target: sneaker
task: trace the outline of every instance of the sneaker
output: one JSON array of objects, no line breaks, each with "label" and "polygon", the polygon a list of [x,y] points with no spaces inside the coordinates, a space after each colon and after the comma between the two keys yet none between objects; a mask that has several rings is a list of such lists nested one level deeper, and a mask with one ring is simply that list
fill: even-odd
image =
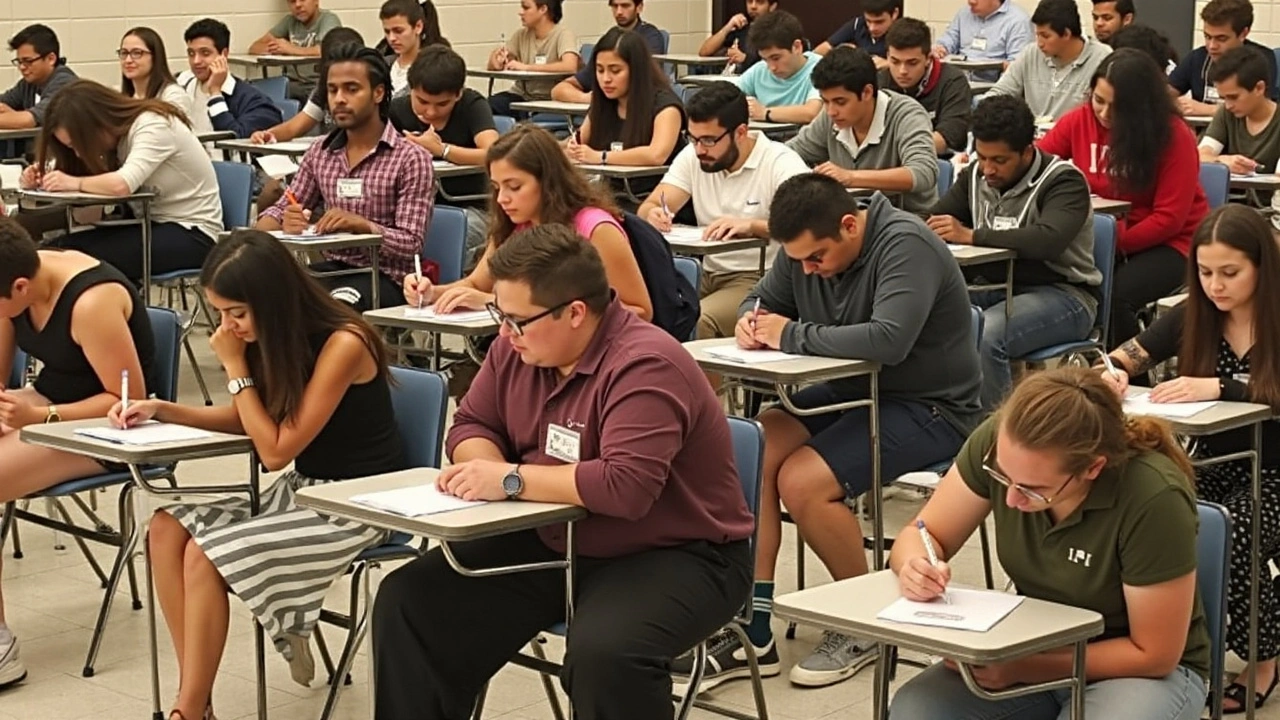
[{"label": "sneaker", "polygon": [[0,645],[0,688],[4,688],[22,681],[27,677],[27,671],[20,657],[20,649],[18,641],[15,636],[8,645]]},{"label": "sneaker", "polygon": [[310,648],[310,638],[289,633],[284,635],[288,650],[285,654],[293,680],[304,687],[309,687],[315,673],[315,664]]},{"label": "sneaker", "polygon": [[789,677],[792,684],[808,687],[823,687],[844,681],[878,658],[878,644],[860,644],[852,637],[831,631],[825,631],[822,642],[809,656],[791,669]]},{"label": "sneaker", "polygon": [[[708,640],[706,664],[699,691],[706,691],[728,680],[750,676],[750,668],[745,651],[736,633],[726,628]],[[761,677],[772,677],[780,674],[780,663],[774,640],[770,640],[764,648],[753,647]],[[672,661],[672,674],[676,679],[672,690],[678,695],[684,695],[692,669],[694,654],[690,652]]]}]

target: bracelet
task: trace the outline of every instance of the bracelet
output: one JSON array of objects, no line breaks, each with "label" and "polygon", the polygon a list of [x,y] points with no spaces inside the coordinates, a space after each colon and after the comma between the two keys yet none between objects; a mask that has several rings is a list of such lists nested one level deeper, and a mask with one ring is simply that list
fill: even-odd
[{"label": "bracelet", "polygon": [[450,152],[453,146],[449,144],[444,144],[442,151],[442,156],[441,154],[442,159],[447,160]]},{"label": "bracelet", "polygon": [[601,165],[607,165],[607,156],[608,152],[603,150],[601,152]]}]

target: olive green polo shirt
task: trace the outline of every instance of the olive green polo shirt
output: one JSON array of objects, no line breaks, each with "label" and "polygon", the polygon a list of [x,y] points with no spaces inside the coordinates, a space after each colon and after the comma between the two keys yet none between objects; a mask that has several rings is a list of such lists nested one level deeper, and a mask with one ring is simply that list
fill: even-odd
[{"label": "olive green polo shirt", "polygon": [[[1104,639],[1129,636],[1129,622],[1122,586],[1148,586],[1178,578],[1196,569],[1198,519],[1194,495],[1188,480],[1172,460],[1158,453],[1148,452],[1131,459],[1122,471],[1107,466],[1093,483],[1086,499],[1072,514],[1055,526],[1047,512],[1022,512],[1004,503],[1005,489],[980,468],[997,437],[997,422],[990,418],[974,431],[957,457],[956,464],[968,488],[992,503],[999,560],[1021,595],[1098,611],[1105,619]],[[1210,643],[1203,609],[1197,593],[1181,664],[1207,678],[1210,664]]]}]

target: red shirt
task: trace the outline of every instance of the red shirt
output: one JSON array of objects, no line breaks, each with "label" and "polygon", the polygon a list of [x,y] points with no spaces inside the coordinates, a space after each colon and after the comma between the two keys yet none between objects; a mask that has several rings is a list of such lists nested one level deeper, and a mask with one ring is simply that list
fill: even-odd
[{"label": "red shirt", "polygon": [[[458,410],[446,442],[450,456],[463,440],[480,437],[495,443],[509,462],[551,466],[568,462],[546,453],[550,426],[579,435],[575,485],[590,516],[576,526],[577,550],[582,557],[611,557],[702,540],[720,544],[749,538],[755,522],[744,500],[734,462],[730,429],[718,398],[690,354],[666,332],[623,308],[615,297],[570,377],[562,378],[557,369],[525,365],[506,337],[497,338]],[[562,552],[565,538],[564,526],[541,529],[540,535],[547,546]]]},{"label": "red shirt", "polygon": [[1063,116],[1037,144],[1043,150],[1073,162],[1085,175],[1092,193],[1102,197],[1130,202],[1133,208],[1119,223],[1118,247],[1123,254],[1131,255],[1166,243],[1184,256],[1188,256],[1193,232],[1210,210],[1199,182],[1200,163],[1194,134],[1180,118],[1170,117],[1171,135],[1160,162],[1155,182],[1149,190],[1135,194],[1123,193],[1113,187],[1113,180],[1107,170],[1110,130],[1099,123],[1090,103],[1086,102]]}]

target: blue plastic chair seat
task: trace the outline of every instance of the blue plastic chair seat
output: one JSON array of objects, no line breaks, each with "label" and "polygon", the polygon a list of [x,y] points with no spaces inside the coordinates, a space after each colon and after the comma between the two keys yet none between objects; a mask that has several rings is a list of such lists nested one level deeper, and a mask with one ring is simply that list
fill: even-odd
[{"label": "blue plastic chair seat", "polygon": [[[65,497],[76,494],[120,485],[131,481],[131,475],[127,472],[112,472],[63,482],[27,496],[29,498]],[[147,467],[142,469],[143,476],[149,479],[165,478],[172,469],[167,467]]]},{"label": "blue plastic chair seat", "polygon": [[357,557],[355,562],[372,562],[389,560],[404,557],[415,557],[419,555],[418,549],[405,543],[388,542],[381,545],[364,550]]}]

